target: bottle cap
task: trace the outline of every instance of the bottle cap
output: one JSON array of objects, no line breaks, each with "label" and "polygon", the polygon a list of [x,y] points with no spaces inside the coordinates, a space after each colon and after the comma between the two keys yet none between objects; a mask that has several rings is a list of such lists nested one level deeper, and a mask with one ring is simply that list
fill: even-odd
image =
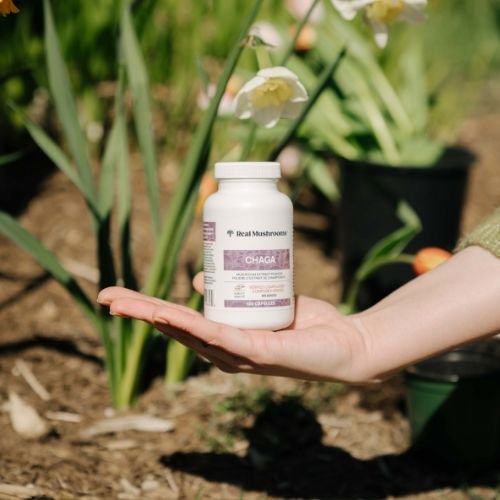
[{"label": "bottle cap", "polygon": [[281,177],[280,164],[277,162],[219,162],[215,164],[215,169],[214,174],[216,179],[276,179]]}]

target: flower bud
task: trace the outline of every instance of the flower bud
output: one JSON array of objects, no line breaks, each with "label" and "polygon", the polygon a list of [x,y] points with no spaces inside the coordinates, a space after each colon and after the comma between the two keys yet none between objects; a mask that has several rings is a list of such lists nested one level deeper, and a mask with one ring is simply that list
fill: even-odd
[{"label": "flower bud", "polygon": [[413,264],[413,268],[416,274],[419,275],[429,271],[435,268],[451,257],[452,254],[448,251],[438,247],[426,247],[417,252],[414,259]]},{"label": "flower bud", "polygon": [[[306,52],[314,48],[316,41],[316,29],[310,24],[306,24],[301,30],[297,39],[294,47],[297,52]],[[295,36],[297,28],[296,26],[292,26],[289,31],[291,37]]]}]

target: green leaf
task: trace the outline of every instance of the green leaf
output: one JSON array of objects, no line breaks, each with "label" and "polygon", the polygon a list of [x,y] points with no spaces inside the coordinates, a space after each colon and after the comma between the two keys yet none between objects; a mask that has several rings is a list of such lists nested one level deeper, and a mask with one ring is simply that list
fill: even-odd
[{"label": "green leaf", "polygon": [[133,269],[131,242],[131,197],[132,199],[131,186],[130,171],[128,159],[128,146],[127,133],[124,113],[122,108],[121,112],[117,115],[118,125],[119,145],[118,168],[118,220],[119,242],[122,266],[122,277],[124,286],[133,289],[137,288],[137,283]]},{"label": "green leaf", "polygon": [[[172,252],[174,247],[180,248],[177,228],[178,222],[184,212],[186,206],[190,206],[194,190],[198,184],[205,169],[212,131],[217,117],[218,108],[229,79],[233,73],[240,55],[243,49],[242,42],[250,29],[264,0],[255,0],[252,9],[244,21],[239,38],[228,56],[214,96],[200,123],[197,128],[186,159],[169,209],[168,216],[164,222],[159,240],[156,246],[153,263],[149,272],[144,291],[149,295],[160,296],[158,292],[162,286],[163,272],[166,257]],[[144,349],[151,338],[151,327],[144,323],[137,323],[137,327],[134,331],[127,357],[128,361],[123,377],[123,381],[119,396],[119,406],[124,407],[130,405],[136,394]]]},{"label": "green leaf", "polygon": [[263,0],[255,0],[250,13],[246,18],[237,43],[233,47],[227,59],[215,93],[197,128],[191,143],[186,160],[183,162],[183,166],[167,216],[164,222],[159,242],[155,251],[153,262],[146,281],[145,292],[150,295],[156,295],[162,278],[162,273],[166,256],[170,251],[171,244],[175,239],[175,234],[178,223],[188,202],[192,191],[200,180],[206,166],[207,152],[210,147],[210,141],[214,124],[217,118],[217,112],[227,84],[235,68],[240,55],[243,49],[243,40],[255,19]]},{"label": "green leaf", "polygon": [[0,166],[6,165],[14,162],[20,158],[24,155],[24,152],[20,151],[16,152],[15,152],[0,156]]},{"label": "green leaf", "polygon": [[134,119],[139,145],[143,159],[148,191],[154,234],[158,234],[160,230],[160,201],[157,176],[157,166],[153,130],[153,123],[149,99],[149,84],[147,72],[133,25],[129,9],[125,7],[122,12],[121,27],[122,32],[121,45],[134,100]]},{"label": "green leaf", "polygon": [[50,1],[44,0],[45,36],[45,50],[48,69],[49,85],[52,97],[54,100],[58,116],[61,123],[70,150],[78,167],[81,184],[87,194],[90,203],[95,207],[95,192],[88,153],[84,134],[80,126],[74,97],[71,88],[68,72],[63,59],[54,23]]},{"label": "green leaf", "polygon": [[101,164],[101,170],[99,180],[99,204],[101,216],[106,217],[112,211],[115,185],[115,168],[119,153],[119,132],[118,121],[115,119],[106,144]]},{"label": "green leaf", "polygon": [[304,121],[315,104],[323,92],[331,82],[332,78],[336,73],[339,66],[343,60],[346,54],[346,49],[344,46],[333,59],[327,64],[318,78],[316,84],[311,93],[305,105],[298,116],[294,119],[278,145],[273,149],[270,155],[270,159],[272,160],[276,159],[284,148],[295,136],[299,127]]},{"label": "green leaf", "polygon": [[311,182],[329,201],[334,202],[339,201],[340,195],[337,185],[334,180],[331,173],[326,166],[325,162],[316,157],[312,156],[306,159],[305,168],[305,174]]},{"label": "green leaf", "polygon": [[87,295],[74,279],[64,268],[60,263],[56,255],[44,246],[37,238],[24,228],[13,218],[9,215],[0,211],[0,233],[12,240],[18,246],[29,254],[57,281],[61,284],[72,297],[93,326],[99,333],[105,349],[106,366],[110,380],[111,391],[114,399],[115,380],[114,375],[113,344],[109,334],[108,323],[106,316],[109,313],[97,310]]},{"label": "green leaf", "polygon": [[421,230],[422,226],[420,219],[414,209],[404,200],[399,200],[396,210],[396,214],[401,221],[405,224],[419,231]]},{"label": "green leaf", "polygon": [[94,325],[96,324],[96,312],[91,301],[75,280],[62,266],[56,256],[41,243],[38,239],[25,229],[13,218],[4,212],[0,212],[0,232],[10,239],[30,255],[48,272],[61,284],[64,286]]},{"label": "green leaf", "polygon": [[408,244],[421,230],[421,223],[419,217],[407,202],[401,200],[398,204],[396,211],[397,216],[405,225],[391,233],[376,243],[368,253],[356,273],[356,279],[362,281],[385,261],[393,259],[397,257],[401,254]]},{"label": "green leaf", "polygon": [[71,162],[62,149],[47,135],[43,129],[34,123],[26,122],[25,126],[32,138],[47,156],[70,180],[79,190],[90,205],[92,194],[86,191],[86,187],[81,181]]}]

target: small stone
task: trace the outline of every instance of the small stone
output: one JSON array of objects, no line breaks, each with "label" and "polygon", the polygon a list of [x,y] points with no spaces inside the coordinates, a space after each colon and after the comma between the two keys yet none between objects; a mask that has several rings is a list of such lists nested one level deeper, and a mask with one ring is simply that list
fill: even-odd
[{"label": "small stone", "polygon": [[31,406],[23,400],[15,393],[11,392],[9,395],[9,414],[13,429],[25,439],[36,439],[48,434],[49,428],[45,420],[41,418],[37,411]]},{"label": "small stone", "polygon": [[152,491],[156,490],[160,488],[160,484],[157,480],[153,479],[145,479],[141,484],[141,489],[144,491]]}]

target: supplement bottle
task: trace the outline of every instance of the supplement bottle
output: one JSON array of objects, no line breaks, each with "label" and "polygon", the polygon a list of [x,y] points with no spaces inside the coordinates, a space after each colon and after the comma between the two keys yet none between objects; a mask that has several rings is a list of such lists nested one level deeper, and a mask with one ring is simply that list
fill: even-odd
[{"label": "supplement bottle", "polygon": [[215,164],[215,177],[219,183],[218,191],[206,200],[203,213],[204,263],[204,314],[207,319],[246,329],[267,329],[276,330],[287,327],[293,320],[294,308],[293,281],[293,210],[291,200],[277,189],[277,182],[280,176],[280,165],[276,162],[221,162]]}]

